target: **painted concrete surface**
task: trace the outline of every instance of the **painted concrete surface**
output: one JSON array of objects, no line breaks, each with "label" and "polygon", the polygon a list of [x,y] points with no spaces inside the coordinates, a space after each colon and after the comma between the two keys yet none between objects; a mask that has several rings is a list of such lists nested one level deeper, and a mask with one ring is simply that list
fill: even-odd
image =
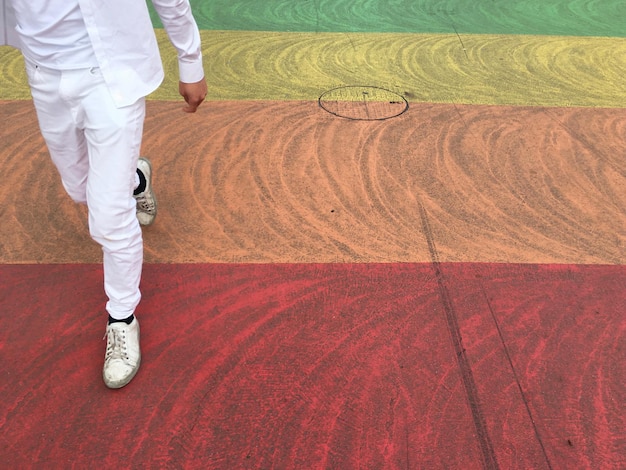
[{"label": "painted concrete surface", "polygon": [[149,99],[143,153],[152,159],[161,212],[155,224],[144,231],[146,258],[138,317],[142,325],[143,366],[134,381],[119,392],[106,389],[100,378],[105,317],[99,248],[88,238],[84,208],[74,206],[63,192],[37,128],[19,52],[0,47],[0,332],[0,460],[10,468],[121,467],[238,469],[555,468],[622,469],[626,464],[625,423],[626,197],[625,50],[622,2],[546,1],[289,1],[192,1],[200,25],[210,91],[207,102],[194,117],[182,113],[176,90],[176,60],[157,24],[168,79]]}]

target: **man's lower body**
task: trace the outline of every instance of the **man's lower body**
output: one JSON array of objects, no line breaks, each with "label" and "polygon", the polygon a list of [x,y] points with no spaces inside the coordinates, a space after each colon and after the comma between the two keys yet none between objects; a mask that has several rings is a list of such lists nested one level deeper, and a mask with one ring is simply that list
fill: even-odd
[{"label": "man's lower body", "polygon": [[[142,98],[132,105],[120,108],[116,107],[98,68],[59,71],[37,66],[27,61],[27,72],[40,127],[53,161],[59,172],[64,188],[74,201],[88,205],[90,235],[103,249],[104,287],[109,300],[105,306],[110,318],[107,328],[107,347],[103,376],[106,385],[112,388],[123,387],[134,377],[140,364],[139,327],[134,312],[141,298],[139,289],[143,260],[143,242],[141,228],[137,218],[139,203],[133,194],[138,185],[142,191],[141,197],[142,204],[155,207],[153,198],[146,199],[146,189],[151,191],[150,174],[146,176],[137,172],[145,114],[145,102]],[[146,221],[152,222],[154,214]],[[146,169],[146,160],[142,164]]]}]

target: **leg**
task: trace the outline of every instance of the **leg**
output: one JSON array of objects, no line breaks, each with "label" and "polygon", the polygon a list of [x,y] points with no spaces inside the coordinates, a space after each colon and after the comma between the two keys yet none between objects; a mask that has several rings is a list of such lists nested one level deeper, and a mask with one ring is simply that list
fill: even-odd
[{"label": "leg", "polygon": [[[136,217],[136,204],[133,193],[137,177],[136,171],[145,114],[145,104],[143,99],[128,107],[116,108],[98,69],[88,69],[58,72],[39,69],[29,64],[28,74],[42,132],[66,189],[75,201],[88,203],[90,232],[93,239],[102,246],[105,284],[105,290],[109,298],[106,308],[110,316],[117,319],[131,318],[140,299],[139,284],[143,259],[143,244],[141,230]],[[133,378],[140,364],[139,331],[137,320],[133,319],[132,323],[113,323],[107,327],[107,350],[103,375],[106,385],[112,388],[123,387]]]},{"label": "leg", "polygon": [[85,134],[89,151],[89,171],[87,187],[87,198],[89,210],[89,221],[91,236],[102,246],[105,278],[105,289],[108,296],[107,311],[115,319],[123,319],[132,315],[140,299],[139,287],[143,258],[143,245],[141,229],[136,216],[136,202],[133,196],[137,176],[136,171],[139,157],[145,112],[145,103],[143,99],[130,106],[117,109],[97,69],[89,73],[97,75],[93,80],[100,81],[100,85],[93,88],[83,100]]},{"label": "leg", "polygon": [[26,60],[26,69],[40,128],[53,162],[57,168],[66,191],[75,202],[86,204],[86,189],[89,166],[87,146],[83,130],[78,127],[70,105],[60,96],[59,92],[62,76],[61,72],[40,68]]},{"label": "leg", "polygon": [[145,103],[143,99],[130,106],[119,108],[115,106],[98,69],[89,70],[89,78],[80,78],[80,84],[92,79],[94,83],[81,99],[81,106],[89,157],[89,169],[86,194],[89,211],[89,222],[91,237],[102,246],[105,283],[105,290],[108,296],[107,311],[114,320],[121,320],[131,317],[133,322],[115,322],[107,325],[107,346],[103,371],[103,380],[109,388],[122,388],[135,376],[141,361],[138,320],[132,316],[141,296],[139,288],[143,259],[143,246],[142,233],[136,215],[136,201],[132,193],[137,183],[137,170],[145,113]]},{"label": "leg", "polygon": [[128,107],[116,108],[98,69],[88,69],[60,72],[38,67],[27,62],[29,81],[41,129],[53,161],[59,170],[64,187],[73,200],[88,204],[90,232],[93,239],[102,246],[105,282],[105,290],[108,296],[107,310],[114,319],[126,318],[132,314],[140,299],[139,284],[143,259],[143,246],[141,230],[136,218],[136,202],[132,196],[136,181],[136,174],[145,114],[145,103],[143,99]]}]

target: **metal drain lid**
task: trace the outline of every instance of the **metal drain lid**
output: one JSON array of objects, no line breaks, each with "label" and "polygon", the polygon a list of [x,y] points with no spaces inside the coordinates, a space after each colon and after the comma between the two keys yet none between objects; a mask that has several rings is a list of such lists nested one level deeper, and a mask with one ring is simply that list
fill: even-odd
[{"label": "metal drain lid", "polygon": [[408,101],[402,96],[392,91],[377,86],[342,86],[323,93],[318,100],[320,107],[331,114],[340,117],[353,120],[385,120],[399,116],[407,111],[409,107]]}]

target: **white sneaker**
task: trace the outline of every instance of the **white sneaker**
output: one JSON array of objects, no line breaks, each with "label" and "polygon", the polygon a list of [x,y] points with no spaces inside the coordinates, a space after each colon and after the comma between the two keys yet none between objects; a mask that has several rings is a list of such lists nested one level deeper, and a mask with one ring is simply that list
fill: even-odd
[{"label": "white sneaker", "polygon": [[135,317],[129,325],[123,322],[117,322],[107,325],[106,335],[107,343],[103,373],[103,378],[107,387],[112,388],[121,388],[130,382],[137,372],[140,366],[141,358],[139,339],[139,324]]},{"label": "white sneaker", "polygon": [[146,158],[140,157],[138,162],[137,169],[144,175],[146,182],[146,187],[144,191],[134,196],[136,200],[136,210],[137,218],[140,224],[145,226],[150,225],[153,223],[157,214],[157,202],[151,183],[152,170],[150,161]]}]

